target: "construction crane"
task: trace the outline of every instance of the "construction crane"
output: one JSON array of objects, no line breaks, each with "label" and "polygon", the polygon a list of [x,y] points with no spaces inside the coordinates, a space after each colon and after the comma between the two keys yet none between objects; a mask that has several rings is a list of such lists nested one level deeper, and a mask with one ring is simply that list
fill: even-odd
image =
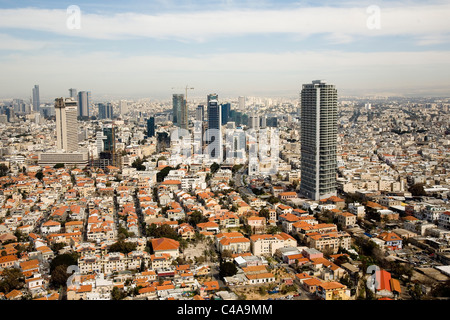
[{"label": "construction crane", "polygon": [[195,89],[193,87],[189,87],[187,84],[185,88],[178,88],[172,87],[172,89],[185,89],[185,97],[187,103],[187,90],[191,90]]}]

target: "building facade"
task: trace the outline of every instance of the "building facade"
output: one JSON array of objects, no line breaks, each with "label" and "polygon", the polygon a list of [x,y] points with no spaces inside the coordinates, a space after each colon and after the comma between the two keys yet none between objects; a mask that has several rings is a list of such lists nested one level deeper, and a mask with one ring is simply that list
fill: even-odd
[{"label": "building facade", "polygon": [[308,84],[304,84],[301,93],[301,178],[300,190],[303,195],[315,201],[337,195],[336,186],[336,181],[337,161],[336,157],[337,139],[337,91],[334,85],[330,85],[323,81],[318,80]]},{"label": "building facade", "polygon": [[78,136],[77,113],[77,105],[76,101],[72,98],[57,98],[55,101],[56,125],[57,143],[57,149],[62,150],[66,152],[73,152],[78,150]]}]

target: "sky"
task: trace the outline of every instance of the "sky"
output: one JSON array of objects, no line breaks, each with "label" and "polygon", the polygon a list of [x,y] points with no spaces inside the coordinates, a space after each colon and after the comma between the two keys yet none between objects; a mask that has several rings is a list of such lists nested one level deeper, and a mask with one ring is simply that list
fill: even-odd
[{"label": "sky", "polygon": [[205,97],[209,93],[218,93],[220,97],[256,96],[297,98],[302,85],[321,78],[337,86],[339,96],[450,96],[450,3],[446,1],[348,1],[232,0],[196,1],[192,0],[120,1],[49,0],[37,1],[0,0],[0,98],[30,98],[32,87],[38,83],[42,100],[52,101],[57,96],[68,96],[68,88],[90,91],[94,100],[143,98],[170,99],[172,93],[183,93],[186,86],[193,87],[188,94],[193,97]]}]

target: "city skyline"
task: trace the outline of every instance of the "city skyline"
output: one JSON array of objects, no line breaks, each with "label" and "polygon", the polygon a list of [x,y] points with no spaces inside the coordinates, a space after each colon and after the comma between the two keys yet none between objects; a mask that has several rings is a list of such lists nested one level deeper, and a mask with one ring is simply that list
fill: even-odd
[{"label": "city skyline", "polygon": [[406,95],[445,96],[449,94],[448,72],[450,65],[448,21],[450,6],[443,1],[431,1],[424,4],[418,1],[338,2],[313,3],[309,1],[256,2],[216,1],[211,2],[161,1],[150,4],[133,1],[126,6],[114,1],[107,3],[78,1],[79,17],[79,29],[76,28],[76,11],[67,4],[51,1],[33,2],[2,3],[0,12],[0,66],[6,76],[0,80],[0,99],[29,98],[34,85],[39,84],[41,102],[67,94],[67,88],[88,88],[96,97],[127,98],[165,98],[175,92],[171,88],[189,84],[196,88],[189,97],[203,96],[221,87],[221,96],[278,96],[297,97],[302,84],[312,79],[325,79],[339,86],[342,95]]}]

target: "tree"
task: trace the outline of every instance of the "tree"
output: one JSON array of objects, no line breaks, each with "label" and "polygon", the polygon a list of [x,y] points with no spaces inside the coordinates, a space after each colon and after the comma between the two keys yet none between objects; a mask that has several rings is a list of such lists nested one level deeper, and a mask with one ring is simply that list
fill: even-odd
[{"label": "tree", "polygon": [[128,242],[122,241],[124,240],[120,240],[110,246],[109,251],[112,252],[119,252],[125,254],[127,254],[135,250],[137,245],[135,244],[137,243]]},{"label": "tree", "polygon": [[345,263],[348,263],[349,262],[349,258],[345,255],[341,255],[343,256],[339,256],[334,262],[336,265],[340,266]]},{"label": "tree", "polygon": [[200,211],[196,210],[190,215],[189,219],[189,223],[194,227],[199,223],[207,222],[208,220]]},{"label": "tree", "polygon": [[138,158],[132,163],[132,167],[137,169],[137,171],[145,171],[146,168],[144,164],[143,166],[143,159],[139,158]]},{"label": "tree", "polygon": [[0,292],[7,293],[15,289],[19,289],[23,287],[23,275],[20,269],[16,268],[7,268],[2,271],[2,279],[0,282]]},{"label": "tree", "polygon": [[275,204],[280,202],[280,201],[277,197],[273,196],[270,196],[267,201],[271,204]]},{"label": "tree", "polygon": [[238,164],[240,165],[234,165],[232,168],[232,173],[235,173],[240,170],[243,166],[243,164]]},{"label": "tree", "polygon": [[232,252],[229,250],[223,250],[221,254],[221,256],[223,259],[227,259],[232,257]]},{"label": "tree", "polygon": [[40,170],[36,172],[35,176],[38,180],[42,181],[44,174],[43,176],[43,172],[44,171]]},{"label": "tree", "polygon": [[4,164],[0,164],[0,177],[6,176],[8,174],[9,170],[9,168]]},{"label": "tree", "polygon": [[67,279],[72,275],[67,272],[67,268],[69,268],[65,265],[58,265],[51,273],[51,283],[56,287],[65,286],[67,282]]},{"label": "tree", "polygon": [[220,265],[220,269],[219,273],[220,277],[224,277],[233,276],[237,273],[237,267],[231,262],[225,262]]},{"label": "tree", "polygon": [[25,242],[28,238],[27,236],[23,234],[20,230],[16,230],[14,233],[15,238],[16,237],[18,242]]},{"label": "tree", "polygon": [[77,261],[78,257],[76,252],[75,252],[71,254],[66,254],[58,255],[51,261],[50,266],[50,273],[58,267],[58,266],[63,265],[65,266],[65,270],[67,270],[67,266],[68,267],[72,265],[77,265]]},{"label": "tree", "polygon": [[214,162],[210,167],[211,173],[214,174],[220,169],[220,165],[218,163]]},{"label": "tree", "polygon": [[65,247],[65,244],[60,242],[58,243],[54,243],[51,247],[52,251],[57,252]]},{"label": "tree", "polygon": [[260,210],[259,215],[260,216],[266,218],[267,220],[269,219],[269,215],[270,213],[268,209],[266,208],[264,208]]},{"label": "tree", "polygon": [[179,239],[178,233],[171,227],[170,226],[166,224],[162,225],[159,227],[155,224],[151,224],[147,229],[147,234],[156,238],[168,238],[173,239],[178,241]]},{"label": "tree", "polygon": [[282,231],[280,227],[278,226],[269,226],[267,229],[267,233],[270,234],[277,234]]},{"label": "tree", "polygon": [[111,295],[112,300],[121,300],[125,298],[126,297],[126,293],[122,290],[115,286],[114,286],[112,290]]},{"label": "tree", "polygon": [[119,226],[118,231],[118,236],[119,240],[123,240],[129,237],[130,236],[128,230],[122,226]]},{"label": "tree", "polygon": [[173,168],[169,166],[167,166],[157,173],[157,182],[163,182],[165,177],[166,177]]},{"label": "tree", "polygon": [[427,194],[424,189],[424,184],[422,183],[418,183],[413,185],[409,188],[409,192],[411,192],[412,196],[426,196]]},{"label": "tree", "polygon": [[258,293],[262,296],[266,295],[267,294],[267,290],[266,287],[262,286],[258,288]]},{"label": "tree", "polygon": [[65,164],[63,163],[59,163],[55,164],[53,168],[55,169],[64,168],[65,166]]},{"label": "tree", "polygon": [[450,297],[450,281],[445,281],[447,282],[437,284],[431,291],[430,294],[434,297]]}]

